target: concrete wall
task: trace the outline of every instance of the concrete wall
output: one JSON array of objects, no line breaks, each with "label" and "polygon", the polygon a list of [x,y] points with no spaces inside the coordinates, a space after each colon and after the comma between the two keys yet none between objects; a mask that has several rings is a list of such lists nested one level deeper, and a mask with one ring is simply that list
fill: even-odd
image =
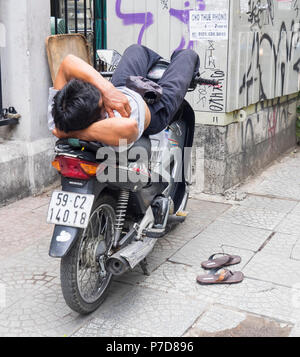
[{"label": "concrete wall", "polygon": [[196,124],[195,137],[193,156],[193,183],[197,191],[208,193],[221,193],[233,186],[243,181],[248,177],[255,174],[274,160],[281,154],[285,152],[296,144],[295,127],[297,102],[299,105],[299,98],[296,96],[288,96],[261,102],[248,108],[246,115],[246,119],[240,123],[232,123],[226,126],[217,126]]},{"label": "concrete wall", "polygon": [[54,138],[49,132],[47,126],[47,112],[48,90],[51,83],[45,48],[45,39],[50,33],[50,0],[28,0],[24,1],[12,0],[0,0],[0,22],[5,26],[6,40],[6,46],[0,49],[1,53],[3,103],[3,107],[14,106],[21,115],[20,124],[13,127],[4,127],[0,129],[0,137],[2,141],[0,145],[0,202],[19,196],[23,196],[37,191],[55,179],[56,175],[50,166],[53,149]]}]

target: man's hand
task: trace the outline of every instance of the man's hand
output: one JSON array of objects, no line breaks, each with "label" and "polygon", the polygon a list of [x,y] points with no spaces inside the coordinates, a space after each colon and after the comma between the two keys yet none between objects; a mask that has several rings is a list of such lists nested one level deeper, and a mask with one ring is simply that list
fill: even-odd
[{"label": "man's hand", "polygon": [[[103,103],[105,109],[110,117],[114,117],[113,110],[116,110],[122,117],[126,118],[130,117],[131,109],[127,97],[121,92],[113,86],[113,84],[103,77],[91,66],[80,58],[70,54],[65,57],[60,66],[54,84],[54,89],[60,90],[73,78],[79,79],[88,82],[98,88],[102,95]],[[98,105],[102,106],[102,99]]]},{"label": "man's hand", "polygon": [[102,92],[103,100],[103,104],[110,118],[116,117],[115,116],[113,110],[116,110],[122,117],[126,118],[130,117],[131,112],[131,108],[129,104],[129,102],[127,98],[122,92],[115,88],[116,87],[111,86],[108,90]]}]

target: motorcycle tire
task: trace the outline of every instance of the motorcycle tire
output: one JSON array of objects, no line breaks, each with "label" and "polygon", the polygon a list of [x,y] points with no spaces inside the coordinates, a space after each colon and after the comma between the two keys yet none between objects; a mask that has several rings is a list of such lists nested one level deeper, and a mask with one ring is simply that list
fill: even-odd
[{"label": "motorcycle tire", "polygon": [[[114,229],[116,201],[110,195],[104,195],[95,202],[90,216],[88,225],[86,229],[82,229],[77,240],[66,256],[62,258],[60,272],[62,293],[67,304],[71,309],[81,314],[88,314],[96,310],[104,301],[106,297],[113,278],[112,274],[105,271],[105,255],[107,258],[107,253],[111,246],[114,235]],[[98,221],[98,235],[97,237],[95,226]],[[102,226],[104,219],[106,228]],[[87,289],[91,286],[90,293]],[[102,265],[98,262],[102,259]],[[84,290],[83,282],[85,285],[86,290]],[[80,276],[85,280],[81,281]],[[90,275],[86,274],[89,270]]]}]

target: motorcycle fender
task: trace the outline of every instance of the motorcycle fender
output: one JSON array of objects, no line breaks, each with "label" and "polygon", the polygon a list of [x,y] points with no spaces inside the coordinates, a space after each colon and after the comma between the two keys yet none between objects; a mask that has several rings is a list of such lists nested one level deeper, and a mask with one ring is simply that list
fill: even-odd
[{"label": "motorcycle fender", "polygon": [[61,258],[65,256],[68,252],[76,240],[78,236],[82,231],[82,229],[80,228],[70,227],[58,225],[56,225],[54,229],[52,238],[50,246],[49,255],[52,257],[57,258]]}]

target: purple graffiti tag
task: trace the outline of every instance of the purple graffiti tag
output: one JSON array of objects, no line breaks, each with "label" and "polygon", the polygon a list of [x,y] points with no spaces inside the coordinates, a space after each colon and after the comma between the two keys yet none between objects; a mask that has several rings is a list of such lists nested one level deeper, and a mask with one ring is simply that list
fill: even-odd
[{"label": "purple graffiti tag", "polygon": [[197,7],[199,8],[196,8],[200,11],[204,11],[206,8],[205,0],[197,0]]},{"label": "purple graffiti tag", "polygon": [[122,13],[121,8],[121,1],[123,0],[116,0],[116,4],[115,8],[116,14],[119,18],[123,20],[123,25],[130,25],[139,24],[143,25],[141,29],[138,37],[138,41],[137,43],[141,45],[142,43],[143,36],[146,29],[151,26],[154,22],[153,18],[153,14],[151,12],[141,13]]},{"label": "purple graffiti tag", "polygon": [[[176,18],[180,21],[188,26],[189,26],[189,14],[192,9],[180,10],[172,8],[170,8],[169,12],[170,16],[172,16]],[[200,11],[204,11],[206,9],[205,0],[197,0],[197,5],[196,9]],[[179,45],[176,49],[176,50],[180,50],[184,48],[185,48],[186,40],[185,42],[184,36],[182,36],[181,41]],[[194,45],[194,41],[189,41],[187,47],[187,49],[193,49]],[[190,6],[190,3],[191,2],[187,1],[183,4],[186,8]]]}]

